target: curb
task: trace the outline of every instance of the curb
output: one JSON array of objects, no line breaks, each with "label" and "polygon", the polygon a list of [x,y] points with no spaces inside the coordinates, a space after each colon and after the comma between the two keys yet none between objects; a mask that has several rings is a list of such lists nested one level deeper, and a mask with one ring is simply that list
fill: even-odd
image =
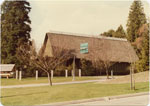
[{"label": "curb", "polygon": [[[52,103],[48,104],[44,104],[40,105],[40,106],[63,106],[71,104],[75,104],[87,102],[102,101],[106,101],[110,100],[123,98],[130,97],[138,96],[145,95],[149,95],[149,92],[143,92],[145,93],[141,92],[143,93],[128,94],[116,96],[111,96],[105,97],[95,98],[87,99],[77,100],[62,102]],[[39,105],[33,105],[35,106],[39,106]]]}]

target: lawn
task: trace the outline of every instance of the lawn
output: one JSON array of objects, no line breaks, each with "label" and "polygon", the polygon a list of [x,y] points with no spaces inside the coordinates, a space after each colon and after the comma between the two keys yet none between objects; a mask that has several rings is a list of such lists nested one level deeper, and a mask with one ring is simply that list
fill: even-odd
[{"label": "lawn", "polygon": [[[16,85],[29,84],[33,84],[44,83],[48,83],[48,81],[47,77],[39,77],[38,81],[37,79],[36,81],[35,78],[24,78],[20,81],[13,78],[8,79],[4,78],[1,79],[1,84],[2,86],[11,85]],[[55,82],[53,83],[58,82],[67,82],[72,81],[72,77],[66,77],[68,78],[62,77],[54,77],[52,80],[52,82]],[[88,80],[92,80],[101,79],[99,77],[75,77],[75,80],[78,81]]]},{"label": "lawn", "polygon": [[149,89],[149,82],[139,82],[141,83],[136,83],[136,91],[130,90],[130,85],[129,83],[125,84],[107,84],[89,83],[79,84],[61,85],[56,85],[51,87],[49,86],[36,87],[20,88],[2,89],[1,90],[2,92],[1,101],[3,105],[31,105],[46,104],[56,102],[68,101],[73,100],[85,99],[90,98],[101,97],[117,95],[142,92],[147,92]]},{"label": "lawn", "polygon": [[[134,78],[135,82],[148,82],[149,80],[149,71],[147,71],[143,72],[135,73],[133,76],[133,80]],[[111,84],[115,84],[119,83],[117,84],[124,83],[130,83],[130,80],[131,76],[129,75],[125,75],[125,76],[118,78],[110,80],[108,80],[104,82],[100,82],[100,83]]]}]

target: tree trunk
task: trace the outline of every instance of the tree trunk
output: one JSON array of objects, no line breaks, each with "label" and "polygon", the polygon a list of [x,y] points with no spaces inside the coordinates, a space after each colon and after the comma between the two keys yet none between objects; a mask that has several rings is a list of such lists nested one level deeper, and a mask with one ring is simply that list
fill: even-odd
[{"label": "tree trunk", "polygon": [[72,81],[76,80],[75,79],[75,57],[74,55],[73,64],[73,77]]},{"label": "tree trunk", "polygon": [[135,79],[134,74],[135,66],[135,62],[134,62],[132,70],[133,70],[133,90],[135,90]]},{"label": "tree trunk", "polygon": [[100,77],[101,75],[101,69],[100,71]]},{"label": "tree trunk", "polygon": [[52,81],[50,75],[49,71],[48,73],[47,71],[48,79],[50,86],[52,86]]},{"label": "tree trunk", "polygon": [[131,91],[133,87],[132,74],[132,67],[130,65],[130,87]]},{"label": "tree trunk", "polygon": [[108,67],[107,69],[106,67],[106,71],[107,79],[109,79]]}]

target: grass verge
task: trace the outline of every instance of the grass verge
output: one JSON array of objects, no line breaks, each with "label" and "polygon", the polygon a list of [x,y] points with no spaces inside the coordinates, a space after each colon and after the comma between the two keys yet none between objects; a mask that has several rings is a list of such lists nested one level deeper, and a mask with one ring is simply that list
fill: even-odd
[{"label": "grass verge", "polygon": [[68,101],[73,100],[85,99],[89,98],[102,97],[109,96],[126,94],[142,92],[147,92],[149,89],[149,82],[143,82],[135,84],[136,88],[136,91],[130,90],[130,84],[103,84],[89,83],[79,84],[61,85],[56,85],[51,87],[49,86],[38,87],[20,88],[2,89],[1,90],[2,92],[1,101],[3,105],[31,105],[42,104],[46,104],[56,102]]}]

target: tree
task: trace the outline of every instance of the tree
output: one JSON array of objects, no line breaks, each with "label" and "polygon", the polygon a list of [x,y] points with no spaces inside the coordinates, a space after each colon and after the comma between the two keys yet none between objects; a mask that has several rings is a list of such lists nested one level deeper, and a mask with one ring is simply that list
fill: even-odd
[{"label": "tree", "polygon": [[127,37],[130,42],[134,45],[136,52],[139,58],[139,60],[136,65],[137,71],[143,71],[148,70],[148,59],[149,53],[148,49],[149,45],[148,28],[149,26],[147,25],[146,18],[143,7],[142,8],[142,4],[140,0],[136,1],[134,1],[131,6],[128,19],[127,26],[127,32],[128,36]]},{"label": "tree", "polygon": [[62,43],[59,41],[63,39],[57,39],[56,43],[60,45],[59,47],[53,46],[52,47],[53,52],[52,50],[53,55],[51,57],[49,56],[45,56],[37,54],[37,53],[33,48],[31,45],[30,47],[27,45],[21,45],[18,49],[20,55],[19,55],[22,60],[27,61],[29,61],[29,63],[34,65],[38,68],[47,73],[49,83],[52,87],[51,73],[51,70],[55,70],[57,68],[69,59],[73,57],[74,50],[73,52],[73,50],[69,50],[65,48],[65,42],[64,44],[60,44]]},{"label": "tree", "polygon": [[116,31],[114,37],[121,38],[126,38],[126,34],[121,24]]},{"label": "tree", "polygon": [[2,63],[9,63],[16,64],[17,68],[20,63],[21,65],[21,60],[18,59],[17,56],[18,58],[17,51],[18,53],[17,49],[21,44],[25,44],[24,43],[29,45],[30,43],[30,33],[31,29],[30,26],[31,22],[28,15],[31,9],[29,2],[25,1],[4,1],[1,7],[1,11],[2,15],[1,19],[2,37],[1,35],[2,40],[1,44],[2,50]]},{"label": "tree", "polygon": [[[34,64],[31,64],[29,61],[21,61],[23,65],[26,65],[28,68],[24,69],[23,71],[24,71],[24,74],[23,75],[29,77],[30,76],[31,77],[32,76],[32,77],[35,76],[35,72],[36,72],[36,70],[39,70],[39,74],[41,72],[39,68],[35,66]],[[32,50],[32,52],[33,54],[36,54],[36,45],[35,45],[35,42],[33,38],[30,45],[31,45],[30,47],[29,50]],[[22,58],[20,58],[20,56],[17,57],[19,60],[22,60]],[[16,54],[19,55],[19,54]],[[17,52],[18,53],[18,52]]]},{"label": "tree", "polygon": [[148,24],[145,24],[141,26],[138,31],[139,37],[134,41],[136,42],[133,42],[134,47],[135,45],[136,50],[138,53],[138,55],[140,59],[137,63],[137,70],[138,72],[143,71],[147,71],[149,67],[149,29],[148,31],[149,27]]},{"label": "tree", "polygon": [[130,9],[128,19],[126,27],[127,25],[127,38],[130,42],[134,42],[136,38],[137,38],[139,37],[138,32],[139,28],[144,24],[146,23],[146,19],[142,5],[141,1],[139,0],[134,0],[134,1],[131,6]]},{"label": "tree", "polygon": [[94,49],[91,50],[88,58],[90,58],[93,64],[94,67],[95,65],[95,68],[99,68],[99,70],[104,69],[106,71],[107,79],[109,79],[109,71],[110,65],[111,67],[114,63],[113,61],[112,63],[114,53],[110,53],[112,52],[110,50],[109,53],[107,48],[111,47],[110,46],[109,42],[106,42],[103,37],[100,39],[96,38],[92,37],[94,38],[91,38],[92,42],[92,46],[96,46],[96,50]]},{"label": "tree", "polygon": [[105,32],[101,34],[102,36],[111,37],[122,38],[126,38],[126,34],[121,24],[117,29],[116,31],[112,29],[107,32]]},{"label": "tree", "polygon": [[95,71],[91,61],[85,59],[81,59],[80,61],[80,65],[81,67],[80,68],[82,69],[82,73],[83,77],[85,74],[87,76],[96,74],[95,73]]},{"label": "tree", "polygon": [[142,46],[143,47],[141,52],[141,56],[142,60],[141,58],[142,64],[141,65],[143,66],[142,71],[146,71],[149,70],[149,38],[148,34],[144,33],[144,38]]},{"label": "tree", "polygon": [[115,31],[112,29],[107,32],[102,33],[101,35],[103,36],[110,37],[114,37]]}]

